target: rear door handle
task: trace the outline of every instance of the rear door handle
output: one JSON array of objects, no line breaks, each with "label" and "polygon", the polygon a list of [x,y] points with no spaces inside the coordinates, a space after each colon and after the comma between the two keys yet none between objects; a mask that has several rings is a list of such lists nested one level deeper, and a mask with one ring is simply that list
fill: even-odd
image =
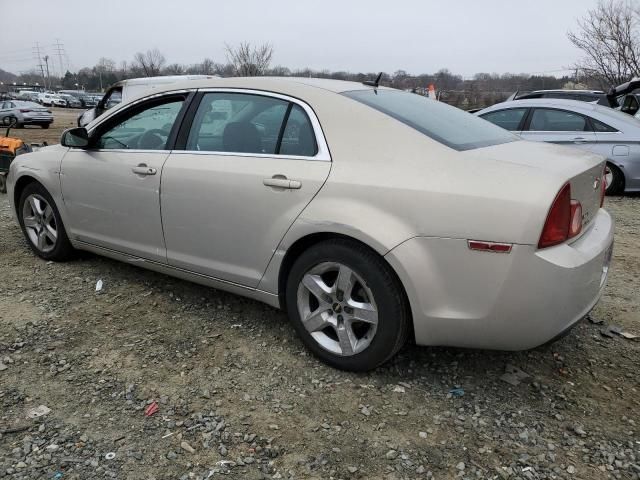
[{"label": "rear door handle", "polygon": [[273,176],[275,177],[263,179],[263,185],[270,187],[278,188],[291,189],[301,189],[301,182],[296,180],[292,180],[288,179],[284,176],[280,175]]},{"label": "rear door handle", "polygon": [[154,175],[158,172],[156,168],[149,167],[145,164],[140,164],[135,167],[132,168],[132,172],[138,175],[142,175],[145,176],[150,175]]}]

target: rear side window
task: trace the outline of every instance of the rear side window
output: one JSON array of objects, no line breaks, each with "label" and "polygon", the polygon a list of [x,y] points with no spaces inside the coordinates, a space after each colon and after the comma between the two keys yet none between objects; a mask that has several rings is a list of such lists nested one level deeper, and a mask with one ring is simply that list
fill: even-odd
[{"label": "rear side window", "polygon": [[582,131],[586,131],[590,130],[586,118],[581,115],[563,110],[547,109],[534,109],[531,119],[529,129],[531,131],[566,131],[571,132]]},{"label": "rear side window", "polygon": [[598,132],[617,132],[618,130],[602,122],[592,118],[590,118],[592,124],[595,131]]},{"label": "rear side window", "polygon": [[518,137],[491,123],[459,109],[437,101],[415,94],[394,90],[357,90],[343,93],[344,95],[392,117],[438,142],[456,150],[461,151],[516,141]]},{"label": "rear side window", "polygon": [[217,152],[242,153],[299,156],[314,156],[317,152],[314,132],[306,112],[299,106],[285,100],[268,96],[252,94],[215,92],[204,95],[196,113],[187,141],[186,150]]},{"label": "rear side window", "polygon": [[512,109],[509,109],[492,112],[482,115],[480,117],[500,127],[510,131],[516,131],[520,129],[521,122],[527,112],[527,108],[516,108]]}]

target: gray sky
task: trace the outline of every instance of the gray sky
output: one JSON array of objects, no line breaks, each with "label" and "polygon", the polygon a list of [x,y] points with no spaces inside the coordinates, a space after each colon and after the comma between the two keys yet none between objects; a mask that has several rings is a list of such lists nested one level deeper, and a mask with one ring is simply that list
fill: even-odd
[{"label": "gray sky", "polygon": [[467,76],[477,72],[541,73],[555,71],[572,65],[581,54],[567,41],[566,32],[576,27],[576,20],[596,4],[596,0],[455,0],[444,1],[424,0],[367,1],[357,0],[235,0],[229,1],[183,0],[179,2],[154,0],[110,0],[106,2],[67,0],[56,2],[37,0],[0,0],[0,10],[21,21],[3,22],[0,46],[0,68],[17,73],[32,69],[36,63],[32,51],[38,41],[43,54],[48,54],[55,74],[61,69],[54,44],[59,38],[67,55],[62,61],[73,70],[95,64],[100,57],[131,61],[135,52],[157,47],[164,53],[169,63],[197,63],[207,56],[218,62],[225,62],[224,45],[248,41],[255,43],[270,42],[275,48],[274,64],[288,67],[373,72],[403,69],[411,73],[432,73],[442,68]]}]

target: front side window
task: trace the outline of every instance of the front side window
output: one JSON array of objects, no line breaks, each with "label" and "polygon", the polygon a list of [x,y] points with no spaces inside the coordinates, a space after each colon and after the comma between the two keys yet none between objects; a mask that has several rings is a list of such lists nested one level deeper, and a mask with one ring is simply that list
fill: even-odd
[{"label": "front side window", "polygon": [[520,125],[522,120],[527,112],[527,108],[513,108],[515,109],[510,109],[495,111],[480,116],[482,118],[506,130],[513,131],[520,130]]},{"label": "front side window", "polygon": [[99,135],[95,147],[101,149],[127,149],[150,150],[165,150],[169,135],[182,106],[184,100],[179,98],[145,108],[141,111],[137,109],[113,126]]},{"label": "front side window", "polygon": [[438,142],[456,150],[460,151],[496,145],[519,140],[518,137],[493,124],[457,108],[419,95],[401,91],[381,89],[376,91],[372,90],[357,90],[342,93],[346,96],[390,116]]},{"label": "front side window", "polygon": [[590,130],[586,118],[576,113],[561,110],[549,109],[544,109],[534,109],[531,119],[529,129],[531,131],[562,131],[571,132],[586,131]]},{"label": "front side window", "polygon": [[314,156],[317,150],[312,127],[306,114],[301,107],[285,100],[268,96],[240,93],[212,92],[204,95],[195,115],[185,148],[187,150],[217,152]]}]

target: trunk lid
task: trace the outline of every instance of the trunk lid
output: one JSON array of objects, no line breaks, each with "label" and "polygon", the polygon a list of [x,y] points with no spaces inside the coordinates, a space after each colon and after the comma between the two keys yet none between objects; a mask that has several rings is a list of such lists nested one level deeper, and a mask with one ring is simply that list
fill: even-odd
[{"label": "trunk lid", "polygon": [[570,240],[573,241],[580,237],[580,235],[586,231],[595,217],[600,207],[602,188],[604,161],[599,164],[588,169],[576,175],[570,179],[571,193],[572,199],[580,201],[582,209],[582,233]]}]

